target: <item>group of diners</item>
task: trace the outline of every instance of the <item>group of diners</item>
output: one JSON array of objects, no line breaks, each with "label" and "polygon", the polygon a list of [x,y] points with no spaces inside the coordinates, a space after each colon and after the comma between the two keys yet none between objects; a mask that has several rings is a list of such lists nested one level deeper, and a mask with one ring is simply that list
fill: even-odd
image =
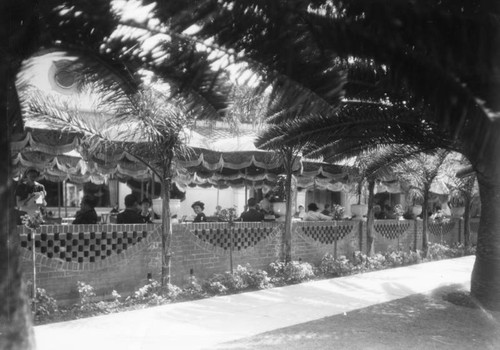
[{"label": "group of diners", "polygon": [[322,221],[335,220],[330,210],[330,204],[325,204],[323,209],[325,210],[321,211],[317,204],[313,202],[308,204],[308,211],[306,212],[303,205],[299,205],[298,210],[294,215],[295,218],[300,219],[304,221]]},{"label": "group of diners", "polygon": [[[139,203],[135,195],[130,194],[124,197],[125,210],[121,211],[116,214],[116,223],[121,224],[148,223],[152,223],[154,219],[159,217],[153,212],[151,205],[151,199],[145,198]],[[99,222],[99,219],[95,209],[97,201],[92,195],[84,195],[80,204],[80,210],[76,213],[75,218],[72,224],[95,224]]]},{"label": "group of diners", "polygon": [[[44,186],[35,180],[41,175],[35,168],[28,168],[16,189],[16,208],[15,213],[18,219],[18,224],[21,224],[20,219],[23,215],[32,211],[41,209],[45,203],[46,192]],[[116,218],[115,223],[120,224],[149,223],[160,217],[152,210],[152,201],[148,198],[144,198],[139,202],[134,194],[128,194],[124,199],[125,209],[120,212],[113,210],[111,214]],[[272,214],[272,203],[267,195],[259,202],[254,198],[248,198],[246,209],[235,221],[256,222],[264,221],[267,215]],[[85,194],[80,203],[80,208],[76,213],[75,217],[71,224],[97,224],[100,220],[95,209],[98,201],[93,195]],[[329,205],[325,203],[325,211],[319,212],[318,206],[314,203],[309,203],[307,213],[302,205],[299,206],[299,211],[293,216],[307,221],[331,220],[334,218],[328,214]],[[205,206],[203,202],[199,201],[195,201],[191,206],[195,214],[193,222],[206,222],[208,219],[204,212]]]},{"label": "group of diners", "polygon": [[[265,220],[268,213],[272,213],[271,206],[267,207],[266,208],[265,201],[263,206],[254,198],[248,198],[246,209],[235,221],[248,222],[260,222]],[[321,213],[316,203],[309,203],[307,213],[304,209],[305,206],[299,205],[299,211],[294,214],[294,217],[306,221],[319,221],[334,220],[333,216],[326,214],[331,212],[329,212],[330,205],[326,204],[324,209]],[[198,201],[193,203],[192,207],[196,215],[197,215],[193,222],[203,222],[207,221],[207,218],[203,212],[204,208],[204,204]],[[267,208],[270,211],[266,211]]]}]

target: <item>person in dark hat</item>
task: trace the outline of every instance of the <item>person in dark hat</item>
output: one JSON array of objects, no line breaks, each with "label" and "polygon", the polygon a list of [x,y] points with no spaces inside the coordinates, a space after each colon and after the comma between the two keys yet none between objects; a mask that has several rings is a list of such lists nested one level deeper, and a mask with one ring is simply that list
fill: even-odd
[{"label": "person in dark hat", "polygon": [[264,214],[258,210],[257,209],[257,202],[255,198],[249,198],[247,202],[248,208],[248,210],[242,213],[240,219],[245,222],[259,222],[264,220]]},{"label": "person in dark hat", "polygon": [[97,224],[98,220],[97,214],[95,210],[95,207],[97,203],[96,199],[90,195],[85,195],[82,199],[80,206],[80,210],[76,214],[75,219],[71,224]]},{"label": "person in dark hat", "polygon": [[203,212],[204,208],[204,203],[200,201],[197,201],[192,204],[192,208],[194,211],[196,215],[196,216],[193,221],[194,222],[206,222],[206,216]]},{"label": "person in dark hat", "polygon": [[333,217],[329,216],[323,214],[318,211],[319,209],[316,203],[310,203],[308,206],[308,211],[305,216],[304,221],[322,221],[333,220]]},{"label": "person in dark hat", "polygon": [[46,194],[45,187],[40,183],[36,181],[40,175],[40,172],[34,168],[28,168],[25,172],[23,177],[20,181],[16,189],[16,205],[19,210],[31,214],[38,210],[46,204],[45,199]]},{"label": "person in dark hat", "polygon": [[130,195],[125,196],[124,203],[125,201],[125,210],[121,212],[117,215],[117,224],[123,224],[144,223],[143,219],[139,213],[138,204],[137,198],[132,194],[128,194]]}]

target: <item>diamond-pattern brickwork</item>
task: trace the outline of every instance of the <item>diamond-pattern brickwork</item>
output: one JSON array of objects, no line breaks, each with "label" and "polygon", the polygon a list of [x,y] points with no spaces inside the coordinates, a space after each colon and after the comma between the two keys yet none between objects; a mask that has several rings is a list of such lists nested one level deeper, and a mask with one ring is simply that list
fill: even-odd
[{"label": "diamond-pattern brickwork", "polygon": [[442,235],[446,235],[447,234],[453,230],[455,226],[455,221],[448,221],[450,222],[442,223],[438,223],[432,222],[428,223],[428,229],[430,233],[436,236]]},{"label": "diamond-pattern brickwork", "polygon": [[411,226],[411,222],[405,222],[395,221],[391,220],[386,222],[378,222],[374,224],[374,230],[378,233],[383,237],[391,240],[396,239],[405,234],[405,233]]},{"label": "diamond-pattern brickwork", "polygon": [[323,244],[332,244],[336,241],[343,239],[349,234],[353,231],[354,223],[345,223],[329,222],[329,224],[320,224],[316,223],[316,225],[305,225],[301,227],[303,234],[312,239]]},{"label": "diamond-pattern brickwork", "polygon": [[[119,254],[147,237],[148,231],[117,231],[91,232],[43,232],[35,234],[35,251],[49,258],[54,258],[69,262],[83,263],[88,262],[92,263],[100,261],[115,254]],[[32,251],[32,233],[20,233],[20,246]],[[108,225],[119,229],[121,225]],[[84,225],[81,225],[82,231],[84,231]]]},{"label": "diamond-pattern brickwork", "polygon": [[273,230],[273,227],[259,227],[228,227],[194,228],[190,232],[200,239],[215,246],[223,248],[224,250],[228,250],[231,246],[231,232],[233,236],[232,242],[233,246],[233,250],[243,250],[256,245],[262,240],[266,240]]}]

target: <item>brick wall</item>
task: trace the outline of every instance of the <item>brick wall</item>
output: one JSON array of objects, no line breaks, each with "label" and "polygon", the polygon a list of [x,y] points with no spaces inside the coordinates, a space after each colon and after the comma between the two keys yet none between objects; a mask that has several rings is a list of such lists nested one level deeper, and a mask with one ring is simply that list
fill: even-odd
[{"label": "brick wall", "polygon": [[[111,225],[43,225],[35,240],[35,261],[38,285],[59,301],[74,301],[77,297],[77,280],[94,286],[97,294],[103,296],[110,295],[113,289],[124,295],[128,295],[147,283],[148,276],[159,280],[161,271],[161,225]],[[215,273],[221,273],[229,270],[232,262],[233,266],[249,264],[254,268],[266,269],[268,264],[283,257],[283,223],[236,223],[232,226],[226,223],[173,224],[172,249],[172,283],[182,285],[191,274],[202,280],[208,278]],[[358,250],[366,251],[366,221],[340,221],[336,222],[294,222],[292,228],[292,259],[318,264],[326,253],[336,256],[349,255]],[[389,250],[422,248],[422,221],[377,220],[375,224],[375,252],[383,252]],[[450,223],[440,227],[431,224],[429,228],[429,242],[463,242],[463,220],[454,220]],[[21,225],[18,229],[22,254],[22,264],[25,278],[30,282],[33,277],[33,259],[31,233]],[[471,241],[474,245],[477,241],[478,219],[471,221]]]}]

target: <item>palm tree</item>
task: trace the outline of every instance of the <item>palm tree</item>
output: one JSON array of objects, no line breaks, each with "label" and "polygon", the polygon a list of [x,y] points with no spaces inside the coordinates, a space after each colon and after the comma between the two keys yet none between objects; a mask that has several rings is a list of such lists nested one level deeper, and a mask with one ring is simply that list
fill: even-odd
[{"label": "palm tree", "polygon": [[[364,85],[366,88],[358,101],[351,100],[351,108],[362,110],[367,103],[377,103],[379,112],[383,109],[380,98],[389,87],[390,97],[400,92],[399,106],[403,115],[409,111],[405,103],[424,108],[426,113],[416,113],[413,120],[395,120],[361,117],[352,120],[333,117],[333,122],[316,125],[318,119],[310,118],[306,132],[310,137],[314,137],[314,130],[324,129],[325,138],[331,133],[348,135],[340,142],[350,142],[352,147],[361,149],[361,143],[351,142],[370,138],[370,142],[384,142],[424,143],[427,136],[440,147],[463,152],[477,171],[483,209],[479,231],[477,257],[472,278],[471,294],[486,307],[500,309],[500,265],[497,260],[500,255],[500,211],[497,201],[500,184],[500,148],[497,141],[500,133],[500,119],[495,116],[500,108],[497,97],[500,87],[500,80],[496,72],[500,63],[497,39],[487,33],[498,33],[499,4],[495,2],[463,1],[421,1],[417,4],[409,1],[369,1],[365,0],[321,2],[301,1],[275,1],[271,3],[256,0],[218,2],[206,1],[200,11],[195,13],[200,18],[211,18],[198,34],[214,37],[217,43],[245,53],[247,57],[266,65],[322,96],[336,89],[320,80],[314,83],[304,77],[312,72],[328,71],[317,62],[327,62],[331,68],[339,61],[367,60],[373,64],[373,72],[383,72],[386,77],[385,86],[369,84],[367,79],[353,85],[354,92]],[[306,67],[306,75],[291,74],[287,68],[297,62]],[[292,142],[297,140],[307,123],[297,126]],[[194,21],[192,16],[185,21]],[[374,90],[379,92],[372,98]],[[391,102],[391,109],[397,106]]]},{"label": "palm tree", "polygon": [[60,103],[40,93],[25,93],[23,97],[28,105],[25,111],[27,119],[45,121],[53,127],[82,134],[80,147],[82,155],[90,160],[96,154],[105,159],[112,158],[115,152],[124,152],[150,169],[155,176],[160,179],[161,187],[161,196],[163,204],[162,213],[162,258],[161,281],[163,287],[167,289],[170,282],[172,228],[169,202],[172,180],[180,170],[178,160],[189,158],[193,151],[187,146],[188,137],[185,130],[194,124],[198,116],[198,110],[192,109],[191,105],[173,96],[167,96],[153,88],[146,88],[124,101],[119,101],[117,108],[108,104],[104,107],[112,117],[107,119],[103,115],[101,123],[86,122],[86,116],[79,113],[78,109]]},{"label": "palm tree", "polygon": [[[113,9],[110,1],[91,0],[62,2],[58,0],[47,0],[40,3],[28,0],[15,1],[7,0],[0,4],[0,16],[3,26],[0,32],[2,53],[0,61],[0,70],[3,83],[0,96],[3,114],[1,118],[3,135],[1,141],[2,166],[0,171],[2,183],[12,186],[9,153],[10,133],[23,129],[19,103],[15,88],[15,81],[23,61],[41,49],[54,49],[67,51],[78,58],[72,65],[75,71],[81,72],[84,81],[99,81],[104,91],[113,91],[115,97],[121,92],[125,95],[134,93],[140,84],[145,69],[168,81],[174,94],[188,102],[191,111],[202,109],[210,115],[215,115],[215,111],[224,107],[227,94],[221,87],[225,77],[219,71],[210,69],[212,63],[208,58],[208,53],[196,50],[196,41],[158,40],[151,51],[141,50],[142,40],[156,36],[159,32],[153,28],[137,28],[134,22],[126,20]],[[0,317],[10,321],[2,325],[1,348],[31,348],[30,323],[21,292],[21,281],[15,245],[8,245],[9,237],[15,236],[15,226],[10,221],[10,210],[0,213],[2,225],[1,244],[2,253],[0,285],[10,287],[0,291],[2,300],[6,301]],[[142,30],[144,35],[127,37],[117,34],[116,29],[124,26]],[[2,203],[12,203],[9,191],[1,191]],[[151,19],[151,27],[163,27]],[[17,324],[11,323],[12,318],[16,320]],[[9,249],[9,253],[2,250]]]},{"label": "palm tree", "polygon": [[394,172],[401,182],[406,183],[410,188],[410,190],[416,191],[423,200],[423,205],[422,217],[423,221],[422,238],[422,250],[425,257],[428,251],[428,236],[427,231],[428,219],[428,211],[427,209],[429,201],[430,189],[433,182],[437,177],[442,169],[443,164],[449,152],[445,150],[439,150],[434,154],[420,154],[410,158],[394,167]]},{"label": "palm tree", "polygon": [[470,247],[470,229],[471,209],[475,198],[478,194],[477,182],[475,174],[467,174],[467,176],[457,176],[457,169],[461,168],[464,169],[469,169],[471,168],[470,164],[466,158],[462,156],[458,157],[453,157],[445,163],[445,171],[447,175],[447,185],[450,190],[450,202],[452,206],[457,202],[466,209],[463,216],[464,220],[464,244],[466,247]]}]

